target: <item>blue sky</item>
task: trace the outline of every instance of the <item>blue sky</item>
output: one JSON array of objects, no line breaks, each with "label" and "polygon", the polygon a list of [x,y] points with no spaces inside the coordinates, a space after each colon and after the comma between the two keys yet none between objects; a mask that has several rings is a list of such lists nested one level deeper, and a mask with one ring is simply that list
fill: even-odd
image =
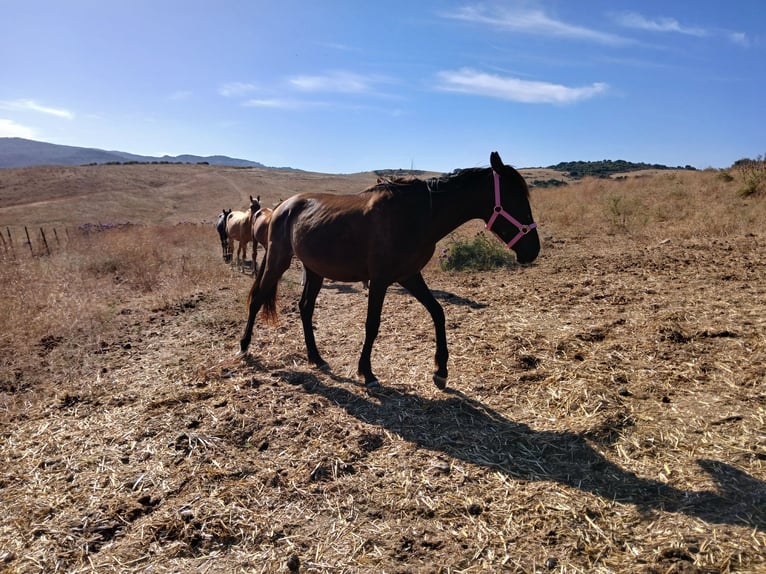
[{"label": "blue sky", "polygon": [[147,154],[221,154],[312,171],[346,173],[384,168],[411,168],[442,171],[488,164],[490,151],[499,150],[505,161],[518,167],[545,166],[563,161],[614,159],[699,167],[727,167],[738,159],[766,154],[766,4],[762,1],[547,0],[451,1],[279,0],[219,1],[0,0],[0,136]]}]

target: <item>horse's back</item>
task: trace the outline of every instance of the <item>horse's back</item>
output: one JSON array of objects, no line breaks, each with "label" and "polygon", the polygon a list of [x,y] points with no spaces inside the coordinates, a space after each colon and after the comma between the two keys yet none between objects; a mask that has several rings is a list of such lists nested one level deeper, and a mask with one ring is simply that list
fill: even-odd
[{"label": "horse's back", "polygon": [[226,223],[226,227],[228,235],[241,241],[249,241],[250,232],[249,227],[250,216],[249,212],[233,211],[229,216]]},{"label": "horse's back", "polygon": [[414,242],[409,239],[421,233],[422,226],[417,218],[413,218],[413,198],[399,198],[384,187],[370,189],[355,195],[342,195],[318,193],[305,193],[294,196],[277,207],[272,215],[270,238],[271,250],[278,244],[292,251],[308,268],[322,276],[335,280],[354,282],[379,277],[396,280],[410,272],[401,270],[400,262],[407,261],[407,268],[412,267],[411,257],[428,260],[430,253],[426,256],[416,253],[420,248],[409,249],[421,240]]},{"label": "horse's back", "polygon": [[267,242],[269,225],[273,210],[266,208],[261,208],[253,215],[252,222],[252,236],[254,241],[264,246],[265,247]]}]

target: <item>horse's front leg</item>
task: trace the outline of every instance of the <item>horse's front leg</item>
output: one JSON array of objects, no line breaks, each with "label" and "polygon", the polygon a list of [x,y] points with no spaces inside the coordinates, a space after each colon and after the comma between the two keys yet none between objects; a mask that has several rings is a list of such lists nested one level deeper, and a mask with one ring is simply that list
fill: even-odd
[{"label": "horse's front leg", "polygon": [[308,360],[319,368],[323,368],[328,365],[320,356],[315,340],[313,326],[313,315],[315,308],[316,299],[323,283],[323,278],[314,272],[307,270],[304,266],[304,279],[303,290],[299,305],[308,357]]},{"label": "horse's front leg", "polygon": [[369,388],[375,388],[381,385],[373,373],[371,367],[371,355],[373,344],[378,334],[379,330],[381,315],[387,287],[387,285],[372,281],[369,286],[367,316],[365,326],[365,337],[361,354],[358,366],[358,374],[364,377],[365,385]]},{"label": "horse's front leg", "polygon": [[448,373],[447,368],[448,354],[445,323],[445,316],[442,308],[427,286],[421,274],[419,274],[399,283],[407,290],[427,309],[434,322],[436,339],[436,351],[435,358],[436,370],[433,376],[434,383],[440,389],[445,390]]}]

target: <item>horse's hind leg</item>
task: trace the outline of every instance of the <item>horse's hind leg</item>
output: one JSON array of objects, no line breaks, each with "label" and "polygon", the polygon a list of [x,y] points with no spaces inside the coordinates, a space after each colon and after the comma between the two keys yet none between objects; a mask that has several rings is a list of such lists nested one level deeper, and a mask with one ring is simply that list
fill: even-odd
[{"label": "horse's hind leg", "polygon": [[445,316],[442,308],[427,286],[421,274],[419,274],[399,283],[406,289],[427,309],[433,320],[435,328],[436,342],[436,351],[435,358],[436,370],[433,376],[433,381],[438,388],[443,390],[446,386],[446,382],[448,374],[447,368],[448,354],[445,323]]},{"label": "horse's hind leg", "polygon": [[268,251],[260,267],[256,278],[253,283],[249,298],[247,323],[242,337],[240,341],[240,350],[236,356],[244,356],[250,344],[256,316],[262,306],[266,304],[266,312],[270,309],[274,313],[274,308],[278,281],[288,268],[291,260],[291,252],[281,257],[271,257]]},{"label": "horse's hind leg", "polygon": [[310,362],[321,368],[326,367],[327,363],[322,359],[317,348],[314,333],[312,322],[316,299],[323,283],[323,278],[317,274],[309,270],[304,267],[304,286],[299,305],[308,357]]},{"label": "horse's hind leg", "polygon": [[248,317],[245,329],[243,335],[240,340],[240,350],[236,356],[241,357],[246,354],[252,338],[252,334],[256,316],[263,303],[259,290],[254,286],[250,296],[248,308]]}]

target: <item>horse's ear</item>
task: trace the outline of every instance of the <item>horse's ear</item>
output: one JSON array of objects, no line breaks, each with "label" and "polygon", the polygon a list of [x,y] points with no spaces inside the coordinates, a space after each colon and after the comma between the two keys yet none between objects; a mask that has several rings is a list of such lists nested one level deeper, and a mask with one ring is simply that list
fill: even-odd
[{"label": "horse's ear", "polygon": [[490,154],[490,162],[491,166],[495,172],[499,173],[504,169],[504,164],[498,152],[495,151]]},{"label": "horse's ear", "polygon": [[259,194],[256,198],[257,201],[260,202],[260,196]]}]

